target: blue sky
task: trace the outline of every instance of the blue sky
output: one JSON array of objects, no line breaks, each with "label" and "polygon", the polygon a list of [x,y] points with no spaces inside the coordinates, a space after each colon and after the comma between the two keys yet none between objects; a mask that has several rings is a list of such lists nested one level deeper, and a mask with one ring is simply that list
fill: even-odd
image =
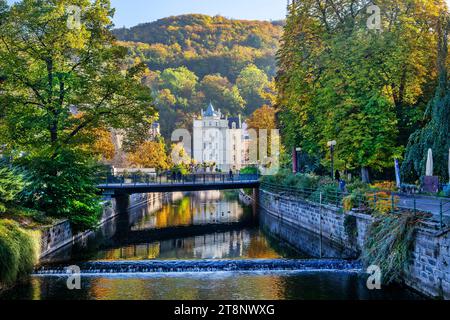
[{"label": "blue sky", "polygon": [[167,16],[192,13],[201,13],[211,15],[220,15],[231,18],[239,19],[262,20],[277,20],[285,18],[286,12],[287,0],[112,0],[112,5],[116,8],[115,23],[117,27],[125,26],[129,27],[140,23],[153,21]]},{"label": "blue sky", "polygon": [[[286,15],[287,0],[111,0],[112,5],[116,8],[116,12],[114,20],[116,27],[120,27],[124,26],[129,27],[141,23],[154,21],[158,19],[174,15],[194,13],[199,13],[211,15],[221,15],[229,18],[253,20],[277,20],[284,19]],[[18,0],[7,0],[10,4]]]}]

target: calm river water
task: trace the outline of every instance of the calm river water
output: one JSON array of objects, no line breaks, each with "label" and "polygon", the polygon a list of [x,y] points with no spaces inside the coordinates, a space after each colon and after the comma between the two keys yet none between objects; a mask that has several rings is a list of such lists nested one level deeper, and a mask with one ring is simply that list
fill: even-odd
[{"label": "calm river water", "polygon": [[[236,192],[209,191],[192,193],[154,194],[145,205],[130,210],[107,224],[93,236],[85,239],[75,246],[59,252],[48,258],[27,283],[3,294],[0,299],[223,299],[420,299],[421,297],[405,289],[392,287],[376,291],[369,291],[365,285],[367,276],[358,272],[359,266],[350,260],[351,255],[343,250],[323,241],[317,236],[285,224],[269,215],[239,201]],[[65,266],[76,265],[81,268],[81,290],[68,290]],[[290,244],[280,240],[280,236],[289,240]]]}]

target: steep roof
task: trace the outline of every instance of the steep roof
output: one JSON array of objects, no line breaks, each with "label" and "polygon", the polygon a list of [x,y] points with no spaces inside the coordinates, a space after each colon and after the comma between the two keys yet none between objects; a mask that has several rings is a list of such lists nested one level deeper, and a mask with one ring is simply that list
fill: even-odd
[{"label": "steep roof", "polygon": [[210,103],[206,111],[204,114],[205,116],[212,117],[216,114],[215,113],[214,107],[210,101]]}]

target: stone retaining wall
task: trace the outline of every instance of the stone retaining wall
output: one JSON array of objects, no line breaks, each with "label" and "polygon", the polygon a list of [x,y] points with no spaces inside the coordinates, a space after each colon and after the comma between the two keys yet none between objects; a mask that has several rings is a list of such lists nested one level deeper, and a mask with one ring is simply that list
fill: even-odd
[{"label": "stone retaining wall", "polygon": [[[42,230],[41,243],[41,251],[40,258],[45,257],[52,253],[59,250],[64,247],[71,245],[83,238],[87,238],[93,231],[87,231],[73,235],[69,220],[64,220],[52,226]],[[147,202],[150,199],[161,196],[161,194],[134,194],[136,195],[127,196],[120,200],[114,198],[104,203],[102,217],[100,222],[100,226],[114,218],[123,210],[132,209]]]},{"label": "stone retaining wall", "polygon": [[[331,205],[322,205],[283,194],[278,194],[260,190],[259,199],[260,208],[271,215],[282,219],[295,226],[300,227],[316,234],[321,235],[339,246],[344,247],[356,253],[361,252],[366,238],[367,230],[373,220],[371,216],[355,212],[345,213],[341,208]],[[410,265],[404,280],[407,285],[429,296],[450,299],[450,235],[449,230],[439,230],[436,225],[430,222],[419,228],[417,232]],[[345,216],[352,216],[356,220],[357,238],[347,234],[344,226]],[[290,237],[285,237],[289,243]]]}]

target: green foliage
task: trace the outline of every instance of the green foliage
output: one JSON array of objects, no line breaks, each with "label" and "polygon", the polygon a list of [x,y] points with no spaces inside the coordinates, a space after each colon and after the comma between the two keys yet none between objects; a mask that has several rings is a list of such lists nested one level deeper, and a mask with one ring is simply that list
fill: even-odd
[{"label": "green foliage", "polygon": [[270,75],[275,76],[275,52],[283,29],[276,23],[257,21],[231,20],[220,16],[211,17],[206,15],[194,14],[174,16],[158,20],[154,22],[139,25],[128,29],[124,28],[113,30],[119,40],[136,42],[134,44],[130,43],[130,47],[136,51],[136,56],[146,59],[150,69],[162,71],[167,68],[185,66],[194,72],[201,78],[209,74],[219,73],[232,81],[236,79],[241,69],[250,63],[254,63]]},{"label": "green foliage", "polygon": [[5,212],[7,208],[6,205],[16,200],[21,191],[23,190],[26,185],[23,175],[16,170],[12,169],[5,165],[0,162],[0,213]]},{"label": "green foliage", "polygon": [[246,174],[251,175],[258,174],[259,172],[258,168],[253,166],[250,166],[243,168],[240,170],[240,174]]},{"label": "green foliage", "polygon": [[39,250],[39,237],[37,233],[25,230],[19,226],[19,224],[10,220],[0,220],[0,288],[11,285],[17,280],[27,275],[32,271],[33,267],[37,261]]},{"label": "green foliage", "polygon": [[162,134],[167,141],[175,128],[190,128],[192,124],[192,116],[199,113],[210,102],[224,114],[233,115],[242,114],[247,117],[255,110],[265,104],[272,105],[274,89],[271,81],[275,75],[276,64],[275,57],[282,31],[279,23],[231,20],[218,16],[212,17],[194,14],[171,17],[127,29],[123,28],[114,30],[115,34],[129,50],[129,63],[144,62],[152,71],[148,73],[145,82],[152,90],[156,98],[156,104],[159,110]]},{"label": "green foliage", "polygon": [[365,247],[363,251],[362,260],[366,266],[372,265],[376,265],[380,267],[382,271],[382,280],[385,285],[401,280],[408,264],[414,242],[414,234],[417,226],[423,218],[419,215],[415,215],[409,212],[398,215],[379,215],[368,230],[368,235],[365,243]]},{"label": "green foliage", "polygon": [[260,70],[257,66],[253,65],[249,65],[242,70],[239,75],[236,81],[237,86],[239,89],[239,91],[246,102],[248,107],[246,111],[248,115],[252,113],[259,107],[269,103],[264,99],[263,94],[264,90],[268,89],[269,84],[269,80],[267,76],[264,71]]},{"label": "green foliage", "polygon": [[[69,218],[76,227],[81,229],[95,226],[101,213],[93,174],[95,170],[91,163],[96,156],[94,151],[95,137],[92,133],[97,129],[120,129],[127,133],[126,146],[145,140],[156,114],[151,93],[143,83],[146,67],[143,63],[126,63],[127,49],[118,45],[111,32],[113,11],[108,0],[89,1],[85,0],[23,0],[14,3],[7,9],[0,8],[2,18],[0,32],[0,68],[2,75],[0,102],[0,142],[3,154],[12,158],[13,163],[20,163],[31,175],[31,183],[26,192],[28,206],[59,218]],[[79,6],[82,13],[80,29],[70,27],[66,10],[68,4]]]},{"label": "green foliage", "polygon": [[100,202],[101,198],[96,187],[97,182],[95,178],[99,170],[98,166],[79,152],[64,150],[55,157],[49,157],[47,154],[43,153],[27,158],[21,159],[22,164],[28,168],[30,176],[30,184],[24,192],[25,204],[30,207],[44,212],[48,215],[57,218],[68,218],[71,222],[75,230],[83,230],[96,227],[102,212]]},{"label": "green foliage", "polygon": [[440,12],[446,9],[444,1],[425,1],[427,9],[422,9],[423,1],[376,1],[382,12],[382,32],[367,29],[366,3],[346,0],[335,3],[307,0],[295,2],[291,7],[278,56],[279,62],[279,73],[277,78],[279,117],[284,143],[289,150],[301,146],[304,153],[318,157],[323,165],[328,165],[330,160],[327,141],[336,140],[335,164],[339,169],[353,170],[357,168],[369,168],[379,171],[392,166],[394,158],[401,159],[406,137],[420,125],[418,115],[427,107],[423,102],[428,100],[435,75],[435,35],[429,31],[434,29]]},{"label": "green foliage", "polygon": [[428,151],[431,148],[433,152],[434,174],[441,177],[442,180],[447,180],[449,174],[448,169],[448,160],[450,148],[450,94],[447,77],[448,75],[446,63],[448,52],[448,46],[447,39],[450,26],[448,16],[443,16],[439,25],[439,57],[438,61],[439,69],[439,83],[435,95],[431,100],[426,110],[425,117],[428,121],[424,127],[419,129],[411,135],[408,144],[405,159],[402,165],[402,172],[404,177],[411,182],[416,180],[425,174]]}]

